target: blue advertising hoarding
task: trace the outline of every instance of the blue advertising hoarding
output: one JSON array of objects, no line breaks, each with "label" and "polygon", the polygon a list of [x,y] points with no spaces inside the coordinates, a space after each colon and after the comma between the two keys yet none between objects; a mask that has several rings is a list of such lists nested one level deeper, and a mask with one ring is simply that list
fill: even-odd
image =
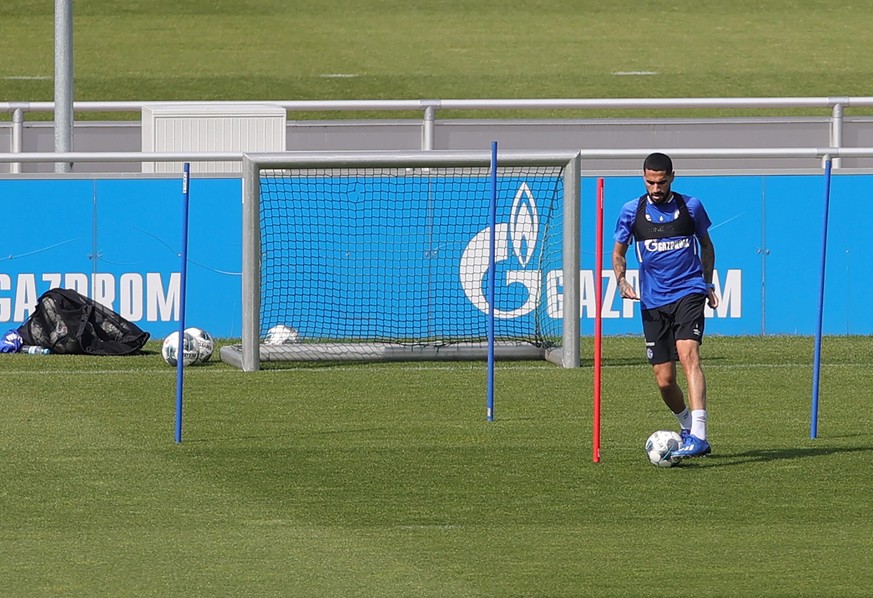
[{"label": "blue advertising hoarding", "polygon": [[[271,178],[261,209],[268,214],[262,234],[264,275],[261,291],[263,302],[262,329],[274,324],[293,325],[304,338],[325,338],[423,341],[438,339],[472,340],[486,338],[489,219],[488,176],[421,176],[413,174],[396,177],[313,177]],[[500,177],[498,196],[507,199],[497,204],[496,275],[500,290],[495,312],[497,335],[501,338],[532,338],[536,329],[541,335],[559,335],[559,321],[534,311],[544,293],[542,280],[560,269],[562,231],[560,213],[563,186],[560,177],[511,177]]]},{"label": "blue advertising hoarding", "polygon": [[[0,203],[6,227],[0,246],[0,326],[12,328],[26,321],[39,295],[52,287],[68,287],[97,299],[159,338],[175,330],[178,317],[181,223],[181,179],[148,178],[9,178],[0,180]],[[711,335],[814,334],[817,318],[824,184],[822,175],[684,176],[678,176],[673,189],[701,198],[713,223],[711,233],[716,249],[716,284],[723,302],[708,314],[707,330]],[[193,178],[190,189],[189,273],[186,320],[221,337],[239,337],[241,312],[241,180],[231,178]],[[853,208],[864,204],[873,175],[834,175],[831,193],[826,277],[824,334],[873,334],[873,318],[857,288],[866,281],[866,269],[873,252],[863,237],[850,229],[857,219]],[[604,334],[639,334],[639,306],[618,298],[610,266],[612,231],[621,205],[644,191],[639,176],[605,178],[604,263],[594,264],[595,178],[582,180],[582,334],[593,333],[595,272],[604,276]],[[410,238],[401,227],[369,227],[374,233],[366,242],[380,249],[381,264],[374,259],[364,287],[337,297],[334,308],[367,311],[386,309],[381,293],[394,281],[386,264],[403,266],[403,257],[390,248],[406,245],[450,261],[458,272],[452,303],[481,314],[477,291],[463,288],[460,281],[464,252],[487,227],[485,210],[480,221],[444,221],[455,239],[450,246],[434,247],[427,238]],[[507,263],[498,283],[511,284],[511,268],[530,270],[532,265],[517,266],[531,241],[544,242],[547,218],[537,213],[538,229],[514,246],[509,231],[520,216],[512,211],[519,180],[499,192],[498,232],[507,231]],[[362,229],[386,218],[385,214],[361,209],[341,217],[356,219],[337,224]],[[404,302],[422,305],[431,300],[427,287],[416,283],[399,291]],[[550,264],[543,264],[538,289],[546,301],[555,301],[561,287],[549,279]],[[315,292],[315,282],[300,269],[298,281]],[[527,300],[525,286],[514,282],[519,306]],[[444,317],[438,325],[451,331],[452,318]],[[507,305],[503,318],[521,317]],[[429,205],[423,202],[419,218],[428,218]],[[534,200],[542,192],[532,183]],[[349,266],[339,259],[334,267]],[[632,277],[635,263],[628,261]]]},{"label": "blue advertising hoarding", "polygon": [[[180,282],[181,204],[181,179],[70,179],[66,180],[0,180],[0,202],[9,232],[0,243],[0,326],[16,327],[28,318],[40,294],[54,287],[71,288],[102,303],[158,338],[171,332],[178,321]],[[192,182],[192,198],[190,204],[187,314],[192,322],[202,322],[221,336],[240,334],[240,181],[235,179],[199,179]]]}]

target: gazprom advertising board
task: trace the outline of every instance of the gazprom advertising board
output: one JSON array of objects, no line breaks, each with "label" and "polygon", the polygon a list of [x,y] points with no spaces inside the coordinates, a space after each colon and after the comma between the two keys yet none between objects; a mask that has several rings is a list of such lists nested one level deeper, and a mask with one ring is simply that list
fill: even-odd
[{"label": "gazprom advertising board", "polygon": [[[0,206],[5,227],[0,245],[0,327],[14,328],[27,320],[40,294],[53,287],[71,288],[98,300],[159,338],[175,330],[180,312],[181,180],[148,178],[7,178],[0,181]],[[716,285],[722,304],[708,315],[708,334],[814,334],[817,325],[824,225],[824,184],[822,175],[759,175],[751,176],[678,176],[673,189],[701,198],[712,221],[711,235],[716,249]],[[186,319],[220,337],[240,337],[241,181],[235,178],[194,178],[190,186],[188,290]],[[497,224],[497,285],[511,285],[510,301],[495,312],[500,320],[529,317],[530,298],[538,295],[548,303],[548,317],[560,318],[561,276],[557,265],[539,261],[538,254],[550,239],[538,182],[515,180],[500,189]],[[873,183],[871,175],[834,175],[830,194],[824,301],[825,334],[873,334],[873,312],[867,307],[866,292],[873,250],[858,226],[857,206],[866,205]],[[595,275],[604,276],[604,334],[639,334],[639,305],[619,298],[611,269],[612,231],[621,205],[644,191],[637,176],[605,179],[604,262],[595,268],[596,179],[584,179],[582,189],[582,334],[593,333]],[[440,249],[439,259],[450,260],[456,286],[451,300],[474,312],[484,313],[485,280],[481,253],[490,232],[487,211],[481,210],[481,221],[462,220],[464,212],[459,209],[454,218],[447,212],[440,224],[460,237],[456,246]],[[369,287],[343,296],[343,301],[368,306],[375,302],[374,290],[385,284],[393,270],[391,244],[420,242],[422,251],[435,251],[421,239],[408,239],[400,226],[392,233],[367,240],[382,248],[378,258],[367,263]],[[422,302],[428,293],[420,286],[403,288],[404,302]],[[428,202],[420,201],[420,218],[428,218]],[[636,264],[629,258],[629,278],[636,276]],[[358,213],[355,218],[379,218],[385,215]],[[452,318],[445,318],[439,325],[451,330]],[[314,292],[316,281],[305,282]]]},{"label": "gazprom advertising board", "polygon": [[[337,181],[327,177],[271,178],[261,208],[266,224],[262,233],[264,278],[261,293],[265,305],[276,308],[265,312],[265,318],[294,326],[306,338],[409,340],[486,338],[490,227],[490,182],[487,176],[425,176],[411,174],[393,177],[347,177]],[[497,196],[507,199],[497,204],[495,329],[501,338],[533,338],[533,331],[560,335],[560,322],[554,318],[538,327],[535,321],[545,279],[560,272],[562,182],[559,176],[520,178],[500,177]]]}]

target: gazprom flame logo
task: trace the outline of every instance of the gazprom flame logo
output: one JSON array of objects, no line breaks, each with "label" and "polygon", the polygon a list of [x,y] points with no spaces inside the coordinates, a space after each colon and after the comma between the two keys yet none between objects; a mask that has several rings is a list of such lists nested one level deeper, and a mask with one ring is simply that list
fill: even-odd
[{"label": "gazprom flame logo", "polygon": [[[528,185],[522,182],[514,197],[509,223],[497,223],[495,232],[495,265],[514,258],[520,269],[498,270],[497,286],[522,285],[526,292],[520,306],[508,310],[495,307],[495,318],[514,318],[530,313],[536,306],[536,300],[540,293],[541,281],[539,271],[526,269],[536,252],[538,239],[539,217],[535,200]],[[490,227],[481,231],[469,242],[462,255],[459,270],[462,287],[467,297],[476,308],[487,314],[490,310],[485,292],[489,261],[489,249],[492,231]]]},{"label": "gazprom flame logo", "polygon": [[526,267],[533,255],[536,247],[539,225],[539,219],[534,198],[527,184],[523,182],[515,196],[512,208],[512,218],[510,222],[510,235],[514,254],[518,259],[522,268]]}]

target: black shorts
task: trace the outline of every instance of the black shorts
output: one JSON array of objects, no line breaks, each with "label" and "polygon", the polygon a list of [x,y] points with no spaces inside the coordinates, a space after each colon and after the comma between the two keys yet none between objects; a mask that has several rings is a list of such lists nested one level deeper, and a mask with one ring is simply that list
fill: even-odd
[{"label": "black shorts", "polygon": [[642,317],[647,357],[650,364],[654,365],[678,360],[676,340],[696,340],[702,344],[705,322],[704,311],[706,295],[694,293],[686,296],[672,303],[652,309],[642,309]]}]

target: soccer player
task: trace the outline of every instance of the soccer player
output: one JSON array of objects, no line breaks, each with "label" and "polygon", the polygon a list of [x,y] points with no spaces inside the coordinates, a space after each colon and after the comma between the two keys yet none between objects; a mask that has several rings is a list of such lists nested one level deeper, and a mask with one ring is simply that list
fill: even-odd
[{"label": "soccer player", "polygon": [[[694,457],[708,454],[712,451],[707,438],[706,382],[700,363],[700,347],[704,331],[704,303],[715,309],[719,303],[712,282],[716,252],[708,232],[711,222],[699,199],[670,190],[675,176],[671,158],[663,153],[651,153],[643,162],[643,179],[647,193],[624,204],[616,225],[612,261],[621,296],[626,299],[639,300],[648,361],[651,365],[662,399],[680,422],[682,445],[674,455],[678,457]],[[639,270],[639,295],[626,277],[627,265],[626,253],[633,239],[635,243]],[[676,360],[680,363],[685,374],[690,411],[676,377]]]}]

